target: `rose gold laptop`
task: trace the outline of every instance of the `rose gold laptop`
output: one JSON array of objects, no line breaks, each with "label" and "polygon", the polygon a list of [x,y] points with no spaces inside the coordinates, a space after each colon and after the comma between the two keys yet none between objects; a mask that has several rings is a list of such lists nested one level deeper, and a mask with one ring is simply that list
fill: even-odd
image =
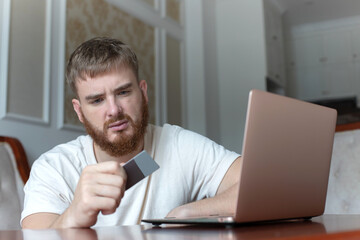
[{"label": "rose gold laptop", "polygon": [[182,223],[233,224],[277,220],[309,218],[323,214],[326,200],[328,181],[337,114],[336,110],[286,97],[258,90],[252,90],[249,95],[249,99],[243,145],[243,160],[235,215],[229,216],[216,216],[186,219],[143,219],[142,221],[158,225],[164,223]]}]

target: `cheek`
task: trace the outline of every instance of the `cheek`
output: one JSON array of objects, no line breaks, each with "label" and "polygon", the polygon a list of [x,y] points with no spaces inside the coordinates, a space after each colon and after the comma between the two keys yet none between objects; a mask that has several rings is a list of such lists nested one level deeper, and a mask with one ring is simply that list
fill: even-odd
[{"label": "cheek", "polygon": [[132,118],[132,119],[136,121],[140,119],[142,114],[141,111],[141,103],[140,105],[138,101],[136,104],[129,106],[128,111],[124,113],[128,115]]},{"label": "cheek", "polygon": [[105,117],[104,112],[101,108],[99,109],[88,109],[88,112],[87,110],[85,115],[84,115],[90,122],[91,123],[97,127],[101,127],[102,130],[102,125],[103,125],[105,121]]}]

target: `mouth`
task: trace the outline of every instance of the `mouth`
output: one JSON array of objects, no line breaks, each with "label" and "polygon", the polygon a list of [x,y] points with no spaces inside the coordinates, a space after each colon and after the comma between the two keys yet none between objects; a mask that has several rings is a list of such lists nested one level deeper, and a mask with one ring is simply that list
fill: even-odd
[{"label": "mouth", "polygon": [[128,121],[126,120],[120,120],[122,121],[117,121],[108,125],[108,129],[112,130],[113,131],[121,131],[127,128],[128,126]]}]

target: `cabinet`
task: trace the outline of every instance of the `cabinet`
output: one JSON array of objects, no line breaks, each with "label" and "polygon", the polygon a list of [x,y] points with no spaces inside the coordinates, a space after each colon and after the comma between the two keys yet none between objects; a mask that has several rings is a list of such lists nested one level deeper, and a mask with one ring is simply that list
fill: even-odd
[{"label": "cabinet", "polygon": [[357,97],[357,106],[360,107],[360,26],[357,28],[352,30],[351,33],[351,38],[352,54],[354,66],[354,75],[353,86],[357,91],[356,95]]},{"label": "cabinet", "polygon": [[290,62],[289,63],[291,67],[295,67],[296,69],[309,67],[320,66],[323,61],[325,60],[322,45],[322,36],[311,36],[309,37],[302,37],[294,39],[290,44],[290,55],[288,58]]},{"label": "cabinet", "polygon": [[335,29],[337,30],[320,31],[314,34],[304,34],[293,39],[290,43],[287,67],[290,77],[289,82],[289,90],[290,96],[305,100],[317,100],[327,98],[338,98],[359,95],[360,89],[357,83],[360,80],[358,72],[360,51],[360,31],[353,32],[348,29]]},{"label": "cabinet", "polygon": [[282,27],[282,23],[281,14],[279,10],[269,1],[264,1],[264,10],[265,26],[265,30],[267,65],[267,77],[270,79],[280,87],[285,87],[286,83],[285,78],[285,72],[284,49],[284,41]]}]

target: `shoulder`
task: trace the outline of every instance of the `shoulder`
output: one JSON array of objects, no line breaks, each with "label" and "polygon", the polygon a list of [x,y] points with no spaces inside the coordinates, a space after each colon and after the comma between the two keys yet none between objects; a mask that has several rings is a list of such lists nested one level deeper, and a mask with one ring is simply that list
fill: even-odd
[{"label": "shoulder", "polygon": [[82,165],[82,162],[88,162],[92,160],[87,156],[92,148],[92,141],[91,137],[87,135],[83,135],[71,141],[56,146],[50,150],[44,153],[34,162],[33,166],[44,165],[51,165],[54,167],[58,167],[71,164],[72,165]]},{"label": "shoulder", "polygon": [[174,136],[185,135],[197,135],[202,136],[192,131],[188,130],[176,125],[166,124],[164,124],[163,128],[163,132],[167,134],[170,134]]},{"label": "shoulder", "polygon": [[162,135],[165,137],[178,141],[184,141],[189,143],[192,142],[196,142],[211,141],[211,140],[204,136],[190,130],[188,130],[176,125],[165,124],[163,127],[163,131]]},{"label": "shoulder", "polygon": [[155,137],[153,136],[157,135],[161,134],[163,127],[151,124],[148,124],[146,132],[146,136],[147,135],[150,137]]},{"label": "shoulder", "polygon": [[213,141],[197,133],[190,130],[185,129],[179,126],[167,124],[165,124],[162,129],[160,140],[158,146],[164,151],[169,151],[173,154],[177,154],[176,153],[180,156],[186,157],[186,154],[183,153],[186,152],[190,154],[194,154],[194,152],[202,151],[214,145]]},{"label": "shoulder", "polygon": [[232,151],[228,150],[220,144],[202,135],[187,129],[174,125],[165,124],[163,128],[162,135],[162,143],[168,146],[172,146],[178,149],[178,150],[183,156],[185,151],[194,154],[195,152],[204,155],[208,154],[212,156],[216,153],[216,154],[225,155],[229,154],[231,155],[235,154],[236,156],[240,155]]}]

